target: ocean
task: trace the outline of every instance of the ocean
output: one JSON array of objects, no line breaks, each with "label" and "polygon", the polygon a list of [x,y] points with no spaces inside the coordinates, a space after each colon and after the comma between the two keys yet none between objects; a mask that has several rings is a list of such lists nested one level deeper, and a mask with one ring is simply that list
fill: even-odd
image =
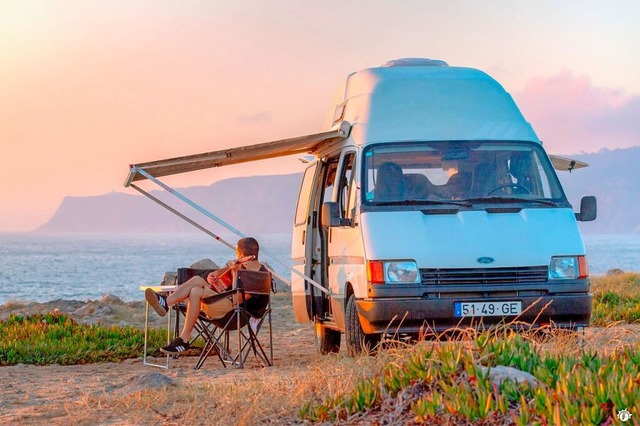
[{"label": "ocean", "polygon": [[[0,306],[10,300],[21,300],[42,302],[59,299],[94,300],[107,293],[117,296],[126,301],[141,300],[142,294],[138,287],[143,284],[157,284],[161,282],[165,271],[174,271],[179,267],[188,266],[199,259],[208,258],[221,265],[234,256],[234,252],[222,244],[203,234],[186,234],[178,235],[156,234],[133,235],[109,234],[42,235],[27,233],[0,233]],[[593,235],[585,234],[584,239],[587,250],[591,275],[601,275],[614,268],[618,268],[624,271],[640,271],[640,235]],[[261,244],[261,260],[267,262],[280,274],[289,277],[290,255],[290,234],[285,234],[256,235]],[[225,240],[235,243],[236,236],[224,236]],[[265,253],[272,254],[276,261]]]}]

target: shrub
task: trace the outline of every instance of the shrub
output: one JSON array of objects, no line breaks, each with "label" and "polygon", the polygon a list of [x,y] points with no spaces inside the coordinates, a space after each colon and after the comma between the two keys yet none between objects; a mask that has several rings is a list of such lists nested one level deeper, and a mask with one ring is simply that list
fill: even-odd
[{"label": "shrub", "polygon": [[[117,362],[129,358],[139,357],[142,353],[144,345],[144,331],[133,327],[107,326],[96,324],[86,325],[75,322],[67,315],[55,312],[43,314],[36,314],[25,317],[18,315],[13,315],[0,322],[0,365],[28,364],[43,365],[54,363],[64,365],[100,362]],[[152,329],[149,334],[148,352],[152,352],[164,344],[167,335],[164,331]]]}]

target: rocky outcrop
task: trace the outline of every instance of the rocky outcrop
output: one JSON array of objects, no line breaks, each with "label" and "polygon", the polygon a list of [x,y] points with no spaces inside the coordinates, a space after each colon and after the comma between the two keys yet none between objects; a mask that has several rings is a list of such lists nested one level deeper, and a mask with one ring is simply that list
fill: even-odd
[{"label": "rocky outcrop", "polygon": [[[233,225],[242,228],[243,232],[250,234],[290,232],[301,178],[300,174],[257,176],[227,179],[216,182],[211,185],[177,189],[184,195]],[[159,206],[155,205],[145,196],[114,192],[98,196],[77,197],[67,196],[47,223],[39,227],[35,232],[60,233],[106,232],[113,233],[175,233],[198,232],[193,226],[176,218],[172,213]],[[150,191],[152,195],[158,197],[161,191]]]},{"label": "rocky outcrop", "polygon": [[[145,318],[145,305],[143,301],[125,302],[113,295],[106,294],[99,299],[84,301],[59,299],[45,303],[33,302],[10,302],[0,307],[0,321],[12,315],[28,316],[39,313],[57,312],[66,314],[79,323],[90,324],[119,325],[123,326],[128,325],[143,328]],[[149,317],[150,324],[161,327],[166,324],[166,318],[162,318],[156,315],[151,311]]]}]

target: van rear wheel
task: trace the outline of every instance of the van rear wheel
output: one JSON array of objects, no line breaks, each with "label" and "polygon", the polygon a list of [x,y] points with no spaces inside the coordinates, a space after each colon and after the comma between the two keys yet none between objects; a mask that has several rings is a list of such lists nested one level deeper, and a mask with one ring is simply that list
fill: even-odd
[{"label": "van rear wheel", "polygon": [[363,353],[369,354],[373,352],[376,348],[381,339],[381,335],[377,334],[365,334],[360,323],[359,319],[354,295],[351,295],[348,300],[345,315],[345,336],[348,355],[352,357],[357,356]]},{"label": "van rear wheel", "polygon": [[332,353],[338,353],[340,348],[341,338],[341,332],[325,327],[320,321],[316,320],[315,323],[315,344],[317,349],[320,354],[325,355]]}]

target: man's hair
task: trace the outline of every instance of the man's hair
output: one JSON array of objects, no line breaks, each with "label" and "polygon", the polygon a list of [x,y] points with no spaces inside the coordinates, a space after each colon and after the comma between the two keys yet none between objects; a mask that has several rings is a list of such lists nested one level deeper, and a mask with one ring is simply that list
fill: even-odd
[{"label": "man's hair", "polygon": [[240,252],[244,255],[251,255],[255,256],[256,261],[258,259],[259,249],[259,245],[258,241],[254,238],[250,237],[246,237],[241,239],[237,241],[237,246]]}]

